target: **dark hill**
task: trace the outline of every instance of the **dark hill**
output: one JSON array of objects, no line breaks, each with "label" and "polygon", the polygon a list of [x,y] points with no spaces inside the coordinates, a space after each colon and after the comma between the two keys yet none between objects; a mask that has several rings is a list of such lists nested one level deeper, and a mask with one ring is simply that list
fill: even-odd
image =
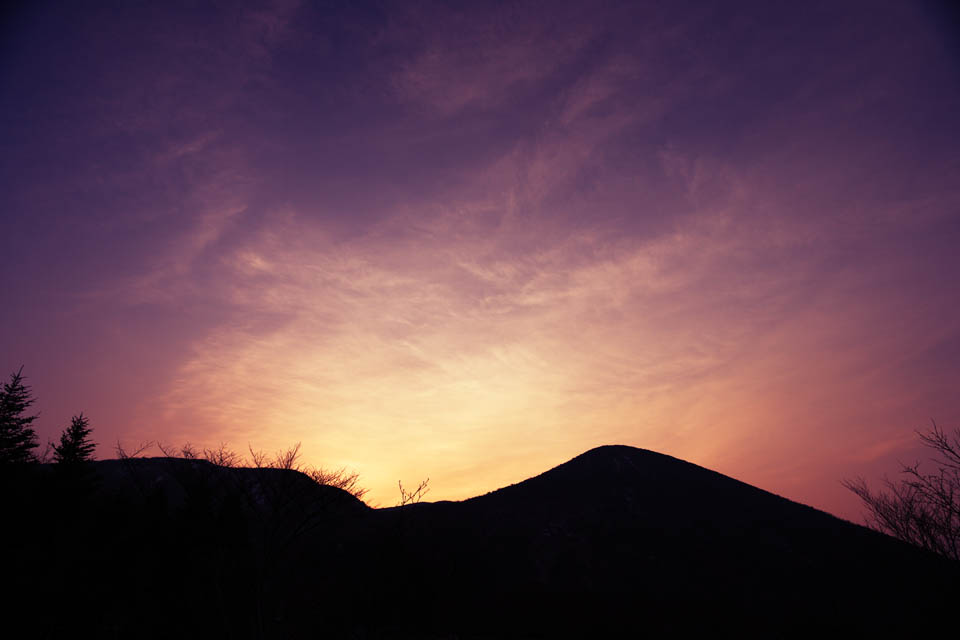
[{"label": "dark hill", "polygon": [[954,609],[960,594],[958,565],[859,526],[675,458],[623,445],[596,448],[532,479],[462,502],[421,503],[401,508],[372,509],[336,488],[320,487],[298,472],[266,469],[227,469],[199,461],[156,459],[99,462],[79,477],[42,467],[4,475],[3,511],[15,525],[4,528],[7,565],[20,586],[21,601],[4,614],[35,621],[39,636],[191,637],[258,638],[550,638],[732,633],[752,637],[794,637],[819,633],[886,636],[929,632]]},{"label": "dark hill", "polygon": [[169,508],[175,510],[199,499],[209,501],[211,508],[218,508],[226,501],[237,500],[248,510],[264,515],[282,508],[288,511],[321,512],[326,516],[333,512],[343,516],[355,515],[370,509],[364,503],[348,493],[335,487],[319,485],[304,473],[289,469],[228,467],[217,466],[206,460],[162,457],[99,461],[94,463],[94,473],[100,478],[96,487],[102,498],[121,495],[129,499],[144,498],[162,498]]},{"label": "dark hill", "polygon": [[[415,588],[463,616],[460,602],[481,603],[511,619],[520,614],[551,626],[552,633],[583,632],[709,631],[719,626],[772,637],[829,629],[858,633],[914,629],[935,620],[942,607],[952,607],[959,593],[957,565],[877,533],[698,466],[658,453],[622,446],[596,448],[529,480],[466,501],[425,504],[373,514],[406,533],[403,555]],[[456,585],[457,598],[449,598],[449,585]],[[494,626],[497,615],[484,618]]]}]

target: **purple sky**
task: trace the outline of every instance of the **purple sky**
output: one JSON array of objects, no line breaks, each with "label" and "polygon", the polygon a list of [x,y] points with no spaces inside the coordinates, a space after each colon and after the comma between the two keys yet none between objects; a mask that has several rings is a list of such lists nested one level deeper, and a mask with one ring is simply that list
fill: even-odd
[{"label": "purple sky", "polygon": [[562,2],[461,3],[425,2],[117,2],[30,2],[4,15],[0,37],[0,243],[6,266],[0,273],[0,367],[23,368],[38,398],[40,439],[54,438],[80,410],[88,414],[105,458],[117,440],[275,449],[301,441],[308,463],[354,468],[380,505],[397,501],[396,483],[431,478],[431,499],[463,498],[523,479],[599,444],[622,443],[669,453],[854,520],[860,507],[839,481],[859,474],[874,480],[921,456],[915,429],[960,426],[960,46],[955,12],[923,2],[724,3]]}]

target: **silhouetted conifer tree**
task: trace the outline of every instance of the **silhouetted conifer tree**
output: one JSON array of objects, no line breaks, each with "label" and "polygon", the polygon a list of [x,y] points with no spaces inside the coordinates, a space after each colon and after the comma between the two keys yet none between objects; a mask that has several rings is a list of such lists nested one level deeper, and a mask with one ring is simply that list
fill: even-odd
[{"label": "silhouetted conifer tree", "polygon": [[27,410],[34,402],[30,388],[23,383],[22,368],[11,375],[10,382],[4,384],[0,397],[0,463],[24,463],[36,461],[32,450],[38,446],[35,432],[31,425],[38,415],[27,415]]},{"label": "silhouetted conifer tree", "polygon": [[72,417],[71,424],[62,433],[59,445],[54,445],[54,461],[58,464],[77,464],[92,461],[95,444],[88,439],[92,430],[89,426],[89,419],[81,414]]}]

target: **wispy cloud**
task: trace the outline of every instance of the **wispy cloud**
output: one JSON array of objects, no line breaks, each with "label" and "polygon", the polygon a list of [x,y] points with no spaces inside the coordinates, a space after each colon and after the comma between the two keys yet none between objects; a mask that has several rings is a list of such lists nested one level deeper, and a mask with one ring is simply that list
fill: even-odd
[{"label": "wispy cloud", "polygon": [[955,376],[949,368],[958,333],[953,282],[960,161],[951,140],[959,99],[941,48],[914,7],[881,7],[865,22],[847,6],[827,5],[804,9],[565,2],[470,7],[428,2],[348,3],[335,10],[295,1],[201,10],[151,5],[111,13],[78,11],[68,30],[53,25],[12,46],[25,73],[0,75],[5,151],[0,181],[11,220],[0,241],[17,270],[0,275],[14,299],[3,351],[65,371],[66,406],[93,392],[97,371],[105,382],[91,409],[112,417],[100,428],[112,435],[278,448],[300,439],[315,462],[355,465],[384,503],[398,480],[432,476],[435,497],[463,497],[539,471],[598,443],[623,442],[663,450],[802,498],[831,495],[843,465],[879,465],[902,448],[918,413],[956,411]]},{"label": "wispy cloud", "polygon": [[436,6],[414,4],[406,16],[396,21],[394,38],[411,38],[410,24],[445,23],[446,28],[414,32],[426,41],[421,49],[401,66],[393,77],[393,84],[403,100],[423,106],[445,116],[451,116],[464,109],[489,110],[515,103],[518,97],[536,92],[561,67],[570,63],[589,42],[597,26],[588,22],[582,23],[580,29],[560,34],[552,27],[557,20],[540,15],[538,20],[531,20],[530,9],[523,7],[502,7],[483,11],[466,8],[452,11]]}]

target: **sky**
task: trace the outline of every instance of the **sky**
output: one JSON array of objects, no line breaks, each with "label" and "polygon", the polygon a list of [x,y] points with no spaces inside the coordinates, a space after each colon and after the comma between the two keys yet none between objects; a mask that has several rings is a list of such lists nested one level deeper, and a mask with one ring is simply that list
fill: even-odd
[{"label": "sky", "polygon": [[75,413],[88,415],[100,458],[142,442],[275,451],[301,442],[304,463],[356,471],[372,505],[392,506],[399,490],[429,477],[430,499],[463,499],[523,480],[601,444],[627,444],[673,455],[857,522],[863,512],[842,479],[896,477],[900,461],[925,460],[916,430],[960,427],[960,43],[957,14],[933,2],[304,2],[29,2],[4,11],[0,36],[0,291],[0,370],[22,369],[37,398],[39,441],[55,440]]}]

